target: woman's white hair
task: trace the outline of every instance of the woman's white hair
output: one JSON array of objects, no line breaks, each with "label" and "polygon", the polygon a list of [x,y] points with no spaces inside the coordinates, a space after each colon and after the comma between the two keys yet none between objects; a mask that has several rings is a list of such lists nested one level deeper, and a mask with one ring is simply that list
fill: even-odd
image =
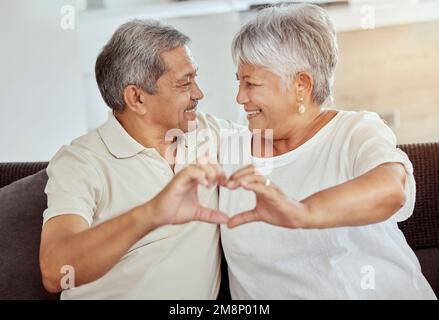
[{"label": "woman's white hair", "polygon": [[310,73],[314,82],[312,93],[312,101],[321,105],[332,99],[331,93],[335,69],[338,57],[338,49],[334,27],[326,11],[316,5],[306,4],[295,4],[275,7],[269,7],[260,11],[256,17],[243,26],[234,39],[232,45],[232,56],[235,64],[242,63],[261,66],[280,76],[286,89],[290,85],[299,72],[306,71]]}]

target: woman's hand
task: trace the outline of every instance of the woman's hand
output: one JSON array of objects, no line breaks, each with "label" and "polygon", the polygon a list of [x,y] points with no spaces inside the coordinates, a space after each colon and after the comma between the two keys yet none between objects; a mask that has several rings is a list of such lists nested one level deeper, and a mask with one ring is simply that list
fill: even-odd
[{"label": "woman's hand", "polygon": [[257,172],[252,164],[235,172],[227,181],[226,187],[232,190],[242,187],[247,190],[252,191],[256,194],[256,205],[254,209],[239,213],[232,217],[227,224],[230,228],[247,223],[257,221],[263,221],[274,225],[291,228],[311,228],[312,226],[310,218],[313,218],[309,209],[304,203],[291,200],[275,185],[266,178]]},{"label": "woman's hand", "polygon": [[227,223],[229,218],[223,213],[217,210],[207,208],[200,206],[198,196],[198,185],[203,185],[209,188],[218,184],[225,185],[226,178],[221,168],[216,164],[192,164],[180,171],[157,196],[154,197],[149,203],[154,216],[155,223],[159,226],[167,224],[183,224],[195,220],[207,222],[216,224]]}]

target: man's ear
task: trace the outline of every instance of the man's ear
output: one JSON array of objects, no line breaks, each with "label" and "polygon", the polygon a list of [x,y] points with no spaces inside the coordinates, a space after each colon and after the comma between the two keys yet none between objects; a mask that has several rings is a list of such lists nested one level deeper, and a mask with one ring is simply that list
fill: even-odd
[{"label": "man's ear", "polygon": [[129,85],[127,86],[126,86],[123,92],[124,100],[128,109],[140,115],[144,115],[147,111],[146,100],[145,95],[148,94],[138,87],[134,85]]}]

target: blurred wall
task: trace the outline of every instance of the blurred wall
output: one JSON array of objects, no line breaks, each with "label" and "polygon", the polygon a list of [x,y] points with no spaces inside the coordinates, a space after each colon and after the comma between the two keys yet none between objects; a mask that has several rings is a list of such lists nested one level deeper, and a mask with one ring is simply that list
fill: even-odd
[{"label": "blurred wall", "polygon": [[419,23],[365,30],[339,33],[338,37],[340,52],[340,58],[334,85],[334,94],[337,108],[353,110],[368,110],[378,112],[391,124],[399,143],[431,142],[439,140],[439,21]]},{"label": "blurred wall", "polygon": [[86,132],[86,123],[83,91],[80,71],[76,30],[63,30],[60,24],[62,16],[61,9],[64,4],[74,4],[74,1],[63,1],[59,0],[49,1],[16,0],[12,1],[0,1],[0,37],[1,41],[0,60],[0,162],[48,160],[62,145],[70,142],[73,138]]}]

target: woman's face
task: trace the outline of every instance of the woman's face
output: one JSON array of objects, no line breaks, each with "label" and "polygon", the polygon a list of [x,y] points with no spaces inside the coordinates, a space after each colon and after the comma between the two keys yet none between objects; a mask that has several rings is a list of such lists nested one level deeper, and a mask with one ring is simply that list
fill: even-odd
[{"label": "woman's face", "polygon": [[295,112],[296,100],[296,96],[294,92],[294,86],[284,90],[282,83],[281,78],[277,75],[260,66],[245,64],[238,65],[237,78],[239,81],[239,91],[236,99],[239,104],[243,105],[246,112],[250,130],[257,129],[261,129],[262,133],[266,129],[274,129],[274,137],[281,135],[287,130],[289,119],[294,118],[298,112]]}]

